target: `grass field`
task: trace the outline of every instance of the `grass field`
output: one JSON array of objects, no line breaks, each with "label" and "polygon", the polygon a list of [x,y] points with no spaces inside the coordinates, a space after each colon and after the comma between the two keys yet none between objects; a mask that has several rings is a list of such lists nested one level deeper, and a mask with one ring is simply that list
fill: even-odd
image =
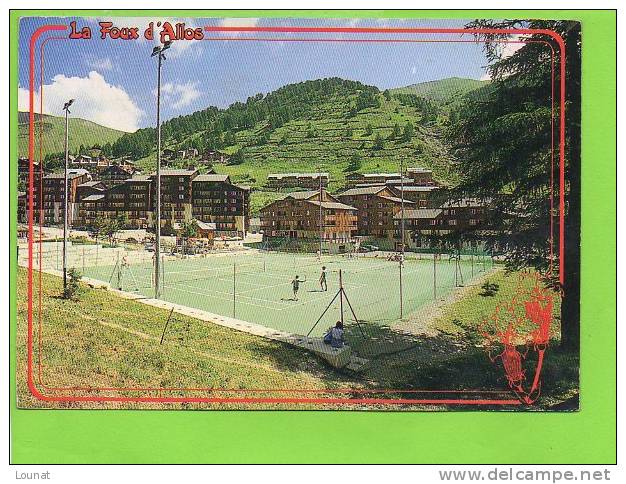
[{"label": "grass field", "polygon": [[[256,252],[164,261],[162,300],[263,325],[267,327],[302,335],[306,335],[329,305],[328,311],[310,334],[319,337],[340,317],[341,303],[340,298],[333,299],[339,288],[340,270],[348,302],[343,303],[346,322],[354,326],[355,319],[350,310],[350,305],[363,327],[388,325],[400,318],[400,287],[399,264],[383,258],[354,258],[323,256],[321,263],[315,256]],[[402,270],[403,296],[403,317],[408,317],[434,301],[433,274],[433,259],[407,259]],[[153,297],[152,278],[153,266],[149,261],[122,268],[120,287],[127,291],[135,291],[148,297]],[[437,260],[436,269],[437,299],[443,299],[455,289],[456,262],[445,259]],[[85,268],[85,276],[118,284],[118,273],[114,266]],[[471,283],[472,274],[476,277],[491,269],[491,264],[472,264],[468,258],[459,264],[465,283]],[[323,292],[318,281],[323,265],[327,270],[328,290]],[[302,282],[296,299],[293,294],[291,282],[296,275],[306,282]]]},{"label": "grass field", "polygon": [[[517,283],[516,274],[500,271],[489,275],[489,280],[499,283],[500,290],[492,297],[481,297],[479,287],[472,287],[463,298],[446,306],[432,325],[446,330],[428,335],[403,336],[407,345],[402,351],[371,356],[371,363],[358,373],[333,369],[308,351],[176,314],[163,344],[158,344],[168,311],[119,297],[109,291],[84,287],[76,300],[61,299],[62,286],[60,277],[42,273],[41,327],[38,323],[39,305],[35,303],[35,369],[41,361],[41,382],[48,387],[47,393],[58,394],[51,387],[141,387],[216,388],[210,394],[222,396],[240,395],[247,390],[274,388],[278,391],[266,391],[263,396],[278,397],[283,389],[315,389],[323,391],[343,391],[344,396],[355,395],[355,391],[399,389],[387,397],[403,397],[405,391],[452,389],[507,389],[502,367],[489,361],[483,348],[475,345],[477,317],[490,312],[509,297]],[[90,408],[251,408],[241,404],[135,404],[131,403],[83,404],[40,402],[31,395],[26,386],[26,270],[19,268],[17,282],[17,390],[19,407]],[[534,408],[549,408],[575,395],[578,389],[578,357],[560,350],[555,340],[545,361],[542,398]],[[380,327],[381,331],[371,338],[392,338],[395,332],[390,327]],[[38,276],[35,272],[35,298],[39,296]],[[268,404],[252,408],[286,408]],[[419,408],[444,409],[451,407],[439,405]],[[39,386],[39,374],[36,369],[36,379]],[[394,409],[416,407],[405,405]],[[310,408],[299,404],[296,408]]]}]

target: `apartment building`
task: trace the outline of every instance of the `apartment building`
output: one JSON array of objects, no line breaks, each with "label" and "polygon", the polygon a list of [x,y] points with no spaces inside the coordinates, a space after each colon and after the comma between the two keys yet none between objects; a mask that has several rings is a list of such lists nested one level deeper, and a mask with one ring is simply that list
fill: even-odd
[{"label": "apartment building", "polygon": [[322,188],[326,188],[328,186],[329,178],[329,173],[278,173],[276,174],[269,174],[267,178],[267,188],[279,190],[291,188],[296,188],[312,190],[319,190],[321,181]]},{"label": "apartment building", "polygon": [[124,220],[124,228],[147,229],[153,225],[152,210],[152,180],[146,176],[138,176],[123,181],[123,182],[108,188],[101,182],[92,182],[81,186],[78,215],[75,225],[82,227],[91,227],[97,218],[120,219]]},{"label": "apartment building", "polygon": [[111,186],[119,183],[132,177],[135,171],[134,167],[118,165],[119,164],[114,164],[107,167],[98,174],[98,179],[105,183],[106,185]]},{"label": "apartment building", "polygon": [[435,185],[405,185],[403,186],[394,184],[387,186],[395,197],[404,199],[415,203],[417,208],[434,208],[440,201],[443,191],[441,188]]},{"label": "apartment building", "polygon": [[[191,220],[193,215],[192,206],[192,181],[198,176],[199,172],[197,169],[167,169],[161,171],[161,228],[164,233],[173,233],[175,224],[179,224]],[[152,187],[152,198],[156,201],[156,173],[149,176],[153,180]]]},{"label": "apartment building", "polygon": [[430,237],[437,236],[446,236],[455,233],[479,232],[483,230],[488,230],[490,225],[489,216],[489,200],[481,200],[474,198],[465,198],[460,200],[451,200],[444,202],[439,208],[426,208],[408,209],[403,212],[399,212],[394,216],[395,236],[400,237],[401,221],[404,217],[405,237],[407,244],[412,242],[420,246]]},{"label": "apartment building", "polygon": [[[338,195],[340,202],[353,206],[357,209],[358,221],[358,235],[365,236],[371,236],[385,238],[392,238],[395,236],[394,217],[402,208],[402,200],[396,196],[390,188],[386,186],[373,186],[369,187],[352,188],[345,191]],[[413,207],[415,203],[409,200],[405,200],[404,203],[405,208]]]},{"label": "apartment building", "polygon": [[228,175],[218,174],[202,174],[192,179],[192,217],[198,221],[215,224],[215,230],[222,235],[237,236],[244,237],[249,227],[249,208],[250,188],[246,186],[239,186],[232,183]]},{"label": "apartment building", "polygon": [[398,173],[351,173],[346,176],[347,187],[359,187],[379,185],[383,185],[395,182],[400,183],[402,176]]},{"label": "apartment building", "polygon": [[406,175],[411,181],[413,185],[436,185],[433,175],[432,170],[426,168],[418,167],[409,167],[406,171]]},{"label": "apartment building", "polygon": [[[64,172],[59,173],[52,173],[44,176],[42,180],[42,188],[35,186],[35,189],[33,202],[36,210],[43,207],[43,220],[44,224],[51,225],[62,224],[64,217],[65,187]],[[85,169],[68,169],[68,223],[71,225],[77,214],[77,196],[78,186],[90,180],[90,175]],[[42,198],[42,205],[39,201],[39,191],[43,189]],[[25,196],[28,197],[28,191]]]},{"label": "apartment building", "polygon": [[266,237],[282,237],[302,239],[316,239],[320,237],[324,240],[330,242],[348,242],[352,240],[357,230],[357,209],[340,201],[325,190],[315,190],[313,191],[293,192],[273,202],[262,208],[260,214],[261,226]]}]

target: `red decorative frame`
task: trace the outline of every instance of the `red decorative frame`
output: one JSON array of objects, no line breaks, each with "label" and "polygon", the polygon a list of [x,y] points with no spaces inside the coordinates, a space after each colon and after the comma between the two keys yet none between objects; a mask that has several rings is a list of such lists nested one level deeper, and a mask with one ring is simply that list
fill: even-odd
[{"label": "red decorative frame", "polygon": [[[48,402],[134,402],[157,403],[235,403],[322,404],[360,404],[383,405],[415,404],[490,405],[521,405],[520,399],[498,398],[465,399],[461,398],[420,398],[416,399],[380,398],[287,398],[166,397],[162,396],[162,391],[219,392],[275,393],[279,392],[309,394],[355,393],[370,394],[390,393],[433,394],[459,393],[492,394],[506,394],[506,390],[487,391],[477,390],[409,390],[315,390],[263,389],[243,390],[205,388],[107,388],[77,387],[55,388],[46,387],[42,381],[41,352],[41,312],[42,306],[41,269],[39,279],[40,288],[39,299],[39,366],[38,385],[48,391],[82,390],[87,391],[110,391],[157,392],[157,396],[49,395],[41,392],[35,382],[33,371],[33,238],[34,206],[33,202],[35,145],[34,141],[35,125],[34,98],[35,72],[35,47],[40,36],[47,32],[68,30],[68,25],[46,25],[37,29],[31,36],[29,52],[30,73],[29,78],[29,158],[28,243],[27,318],[28,327],[27,344],[27,384],[32,395],[40,400]],[[565,45],[563,40],[555,31],[538,29],[455,29],[405,28],[288,27],[216,27],[208,26],[203,29],[208,32],[266,32],[273,33],[422,34],[513,34],[525,35],[542,34],[556,40],[560,50],[559,166],[559,281],[564,284],[564,246],[565,166]],[[269,41],[297,41],[308,42],[323,41],[346,42],[476,42],[471,40],[373,39],[299,39],[287,38],[281,39],[241,37],[217,37],[204,40]],[[40,46],[41,79],[40,90],[43,83],[43,47],[48,40],[60,40],[66,37],[50,37],[43,40]],[[548,45],[552,50],[553,67],[552,72],[552,96],[554,100],[554,47],[548,42],[539,41]],[[554,182],[554,157],[552,157],[551,188]],[[552,252],[553,216],[551,211],[551,237],[550,244]],[[525,43],[530,41],[509,41],[509,43]],[[551,209],[553,206],[553,193],[551,193]],[[40,112],[42,107],[42,100],[40,95]],[[552,138],[554,146],[554,128]]]}]

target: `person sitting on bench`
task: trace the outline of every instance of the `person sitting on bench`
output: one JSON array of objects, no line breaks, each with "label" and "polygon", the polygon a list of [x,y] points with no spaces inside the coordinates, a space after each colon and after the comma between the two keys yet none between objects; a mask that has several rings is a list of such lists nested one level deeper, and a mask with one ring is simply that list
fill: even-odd
[{"label": "person sitting on bench", "polygon": [[343,323],[338,320],[334,327],[329,330],[324,337],[324,343],[329,344],[334,348],[341,348],[345,345],[344,338],[344,334]]}]

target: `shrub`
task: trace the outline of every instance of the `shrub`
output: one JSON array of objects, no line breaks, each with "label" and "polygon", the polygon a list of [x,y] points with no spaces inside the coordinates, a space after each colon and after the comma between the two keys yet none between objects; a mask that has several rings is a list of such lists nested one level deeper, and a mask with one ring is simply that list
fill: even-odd
[{"label": "shrub", "polygon": [[80,291],[80,286],[79,282],[81,278],[81,274],[79,272],[76,268],[70,268],[67,273],[68,277],[66,288],[64,290],[63,297],[66,299],[74,299],[78,298]]},{"label": "shrub", "polygon": [[496,283],[492,283],[488,281],[487,281],[480,287],[484,290],[480,293],[481,296],[486,297],[493,297],[497,293],[499,289],[499,285]]}]

